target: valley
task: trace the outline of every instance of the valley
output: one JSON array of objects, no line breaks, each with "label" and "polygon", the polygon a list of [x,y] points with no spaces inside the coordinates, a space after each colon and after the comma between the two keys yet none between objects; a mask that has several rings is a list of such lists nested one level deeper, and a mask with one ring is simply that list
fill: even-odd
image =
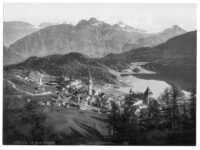
[{"label": "valley", "polygon": [[[174,145],[173,137],[180,136],[180,145],[194,145],[194,123],[194,114],[196,95],[195,91],[196,87],[196,77],[197,31],[192,31],[188,32],[176,25],[157,33],[148,33],[142,30],[132,27],[121,22],[112,25],[94,18],[86,20],[81,20],[75,25],[65,23],[59,24],[42,23],[40,29],[36,29],[30,24],[22,22],[4,23],[9,25],[7,31],[11,28],[20,34],[12,37],[13,31],[5,37],[9,46],[3,46],[4,55],[3,80],[4,144],[33,145],[111,145],[157,145]],[[182,138],[185,135],[192,138],[188,142]],[[22,29],[24,32],[18,31]]]},{"label": "valley", "polygon": [[[81,82],[77,79],[69,79],[63,75],[67,82],[60,82],[61,77],[47,74],[43,71],[32,70],[28,69],[17,68],[16,65],[13,69],[7,68],[4,72],[4,101],[6,101],[4,105],[4,110],[12,110],[14,109],[20,111],[16,114],[20,115],[20,113],[26,105],[36,102],[38,105],[34,111],[42,113],[46,116],[45,128],[53,128],[52,134],[56,134],[58,142],[57,144],[95,144],[112,145],[113,143],[109,141],[109,116],[113,102],[117,104],[122,112],[124,111],[125,97],[130,94],[130,88],[134,94],[143,94],[148,86],[152,92],[151,98],[158,99],[166,88],[170,88],[170,85],[166,81],[158,80],[159,79],[152,80],[152,75],[157,75],[157,73],[143,68],[142,65],[149,63],[147,62],[133,62],[128,68],[120,72],[107,68],[108,72],[116,76],[115,80],[115,84],[111,83],[99,84],[95,81],[93,85],[94,92],[100,92],[100,93],[87,96],[87,91],[90,90],[88,86],[89,82]],[[186,99],[189,99],[190,93],[182,90]],[[14,120],[20,124],[20,117],[15,117]],[[143,79],[139,76],[147,75],[148,79]],[[66,88],[60,90],[57,88],[61,86]],[[102,99],[98,107],[98,98]],[[29,133],[29,128],[24,131]],[[82,88],[86,90],[84,94],[84,90],[80,91]],[[103,97],[99,96],[103,93]],[[69,91],[71,87],[73,90]],[[61,97],[58,96],[62,93]],[[69,140],[72,138],[73,136],[73,140]],[[78,94],[74,93],[78,92]]]}]

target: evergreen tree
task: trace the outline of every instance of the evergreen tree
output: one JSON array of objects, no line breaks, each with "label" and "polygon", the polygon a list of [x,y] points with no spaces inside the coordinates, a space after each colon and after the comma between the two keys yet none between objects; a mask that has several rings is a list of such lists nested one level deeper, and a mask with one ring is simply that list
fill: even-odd
[{"label": "evergreen tree", "polygon": [[169,106],[170,96],[170,91],[169,93],[170,89],[168,88],[167,87],[164,91],[164,92],[161,96],[162,100],[164,101],[166,106]]},{"label": "evergreen tree", "polygon": [[179,114],[179,110],[177,101],[181,99],[182,99],[183,94],[180,89],[177,85],[178,84],[173,83],[171,86],[170,91],[170,95],[171,99],[170,104],[171,120],[171,126],[173,130],[175,127],[176,127]]},{"label": "evergreen tree", "polygon": [[170,91],[169,91],[171,99],[170,98],[170,102],[169,106],[170,104],[171,119],[171,128],[173,129],[177,126],[177,122],[179,114],[179,110],[177,101],[182,99],[183,101],[183,94],[178,86],[174,83],[171,86]]},{"label": "evergreen tree", "polygon": [[111,141],[118,144],[133,144],[138,143],[139,131],[140,131],[138,126],[137,119],[132,108],[131,109],[131,105],[126,105],[124,109],[124,113],[120,113],[119,107],[115,104],[112,107],[111,113],[109,116],[109,120],[111,135]]},{"label": "evergreen tree", "polygon": [[160,112],[160,118],[162,121],[162,123],[165,127],[170,128],[171,124],[171,119],[170,104],[170,91],[169,93],[170,89],[168,88],[166,88],[161,96],[160,100],[161,99],[162,106],[162,110]]},{"label": "evergreen tree", "polygon": [[184,108],[182,109],[183,111],[182,117],[183,115],[182,119],[183,118],[182,122],[184,130],[185,129],[187,129],[189,124],[189,117],[190,113],[189,115],[190,111],[188,107],[188,103],[184,100],[184,102],[182,106]]},{"label": "evergreen tree", "polygon": [[160,120],[160,114],[159,105],[157,101],[158,100],[153,99],[155,100],[152,100],[149,106],[149,113],[150,121],[152,128],[156,129],[159,128]]},{"label": "evergreen tree", "polygon": [[190,118],[193,130],[194,129],[196,129],[196,89],[193,89],[190,96],[190,101],[189,99],[190,103]]},{"label": "evergreen tree", "polygon": [[161,113],[161,117],[162,116],[164,120],[165,126],[173,129],[177,126],[180,114],[179,110],[178,101],[180,100],[184,100],[183,98],[183,94],[179,86],[174,83],[172,83],[171,87],[166,89],[165,90],[161,97],[161,99],[164,103],[163,105],[163,109]]}]

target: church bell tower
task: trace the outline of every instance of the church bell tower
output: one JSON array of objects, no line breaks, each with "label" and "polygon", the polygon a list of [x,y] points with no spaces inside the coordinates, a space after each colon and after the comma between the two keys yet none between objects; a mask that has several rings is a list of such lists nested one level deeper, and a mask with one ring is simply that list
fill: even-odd
[{"label": "church bell tower", "polygon": [[93,82],[91,77],[91,73],[89,69],[89,76],[88,89],[88,93],[91,97],[92,93],[93,87]]}]

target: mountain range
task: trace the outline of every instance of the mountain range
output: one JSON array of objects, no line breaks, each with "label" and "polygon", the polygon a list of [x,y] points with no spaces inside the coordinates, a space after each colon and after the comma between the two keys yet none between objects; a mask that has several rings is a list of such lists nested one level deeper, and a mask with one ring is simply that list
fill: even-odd
[{"label": "mountain range", "polygon": [[[95,18],[91,18],[88,20],[83,20],[79,21],[76,25],[66,24],[60,24],[54,25],[46,23],[42,23],[41,28],[30,34],[28,34],[24,37],[11,44],[4,53],[6,53],[4,59],[4,65],[10,64],[17,63],[28,58],[28,57],[35,56],[41,57],[54,54],[66,54],[72,52],[77,52],[92,57],[101,57],[105,56],[110,53],[120,53],[124,52],[141,47],[147,46],[150,47],[160,44],[175,36],[180,35],[186,32],[186,31],[176,25],[164,30],[164,31],[157,33],[148,33],[143,30],[134,28],[121,22],[113,25],[106,23]],[[5,36],[10,33],[5,31]],[[11,59],[7,57],[13,57]]]}]

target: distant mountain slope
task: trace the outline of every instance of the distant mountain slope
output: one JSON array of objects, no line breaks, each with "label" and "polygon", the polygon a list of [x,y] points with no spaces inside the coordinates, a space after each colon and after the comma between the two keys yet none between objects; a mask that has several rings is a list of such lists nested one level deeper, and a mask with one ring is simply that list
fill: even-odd
[{"label": "distant mountain slope", "polygon": [[25,61],[19,64],[15,65],[11,65],[4,67],[5,70],[10,69],[16,68],[23,69],[27,69],[40,70],[45,72],[51,75],[59,76],[62,75],[68,76],[76,79],[88,80],[89,73],[89,69],[90,71],[94,80],[99,83],[106,82],[110,83],[114,83],[115,77],[115,76],[110,73],[109,72],[104,65],[93,59],[91,59],[79,53],[68,53],[70,54],[62,55],[55,55],[47,56],[42,58],[36,57],[31,57],[29,58]]},{"label": "distant mountain slope", "polygon": [[169,39],[176,36],[186,33],[186,31],[178,26],[176,25],[175,25],[171,27],[166,29],[161,32],[154,34],[150,34],[149,36],[138,39],[135,43],[131,44],[125,46],[126,49],[133,49],[141,47],[152,47],[160,44],[165,42]]},{"label": "distant mountain slope", "polygon": [[167,76],[176,80],[177,79],[181,81],[179,83],[183,84],[185,83],[189,86],[184,86],[186,90],[187,89],[191,89],[193,85],[196,85],[196,60],[197,40],[196,42],[197,36],[197,31],[192,31],[170,39],[166,42],[155,47],[147,47],[135,49],[130,51],[119,54],[112,54],[108,55],[100,60],[103,63],[111,68],[118,70],[121,70],[125,68],[132,62],[138,62],[136,61],[143,62],[150,62],[150,63],[144,66],[146,68],[150,70],[155,71],[163,75],[163,76]]},{"label": "distant mountain slope", "polygon": [[106,56],[100,59],[103,63],[112,68],[112,66],[115,67],[119,64],[118,70],[119,69],[126,67],[123,65],[120,67],[120,63],[121,64],[126,64],[134,61],[138,61],[159,62],[163,62],[170,63],[167,61],[180,61],[176,58],[179,57],[184,60],[187,59],[196,60],[196,32],[198,31],[192,31],[175,37],[170,39],[166,42],[157,46],[153,47],[143,47],[131,50],[123,53],[117,54],[109,54]]},{"label": "distant mountain slope", "polygon": [[37,26],[40,28],[44,28],[49,26],[56,25],[56,23],[47,22],[43,22],[39,24],[41,25]]},{"label": "distant mountain slope", "polygon": [[38,30],[39,29],[35,28],[32,24],[26,22],[20,21],[12,21],[8,22],[4,22],[3,25],[3,36],[4,46],[9,46],[11,44],[15,42],[21,38],[25,36]]},{"label": "distant mountain slope", "polygon": [[3,64],[10,64],[8,63],[13,62],[14,59],[16,63],[19,62],[23,61],[25,59],[23,58],[14,51],[10,51],[8,47],[4,46],[3,49]]},{"label": "distant mountain slope", "polygon": [[[15,53],[25,60],[29,57],[34,56],[41,57],[54,54],[66,54],[72,52],[77,52],[92,57],[101,57],[106,55],[110,53],[120,53],[124,52],[140,47],[149,46],[153,46],[164,42],[170,38],[181,34],[185,32],[184,30],[177,26],[172,27],[163,31],[163,32],[156,34],[150,34],[140,29],[136,29],[121,22],[113,25],[108,24],[95,18],[92,18],[88,20],[81,20],[77,25],[63,24],[53,25],[46,23],[47,27],[43,28],[38,31],[28,35],[20,39],[14,43],[9,46],[9,54]],[[16,59],[5,58],[11,61],[4,65],[17,63]]]},{"label": "distant mountain slope", "polygon": [[13,51],[17,51],[21,56],[26,58],[32,56],[45,56],[51,54],[64,54],[72,52],[79,52],[93,57],[105,55],[109,53],[118,53],[123,52],[122,48],[124,44],[135,41],[140,38],[145,34],[133,29],[117,26],[113,26],[105,23],[94,18],[89,19],[91,20],[82,20],[75,26],[67,24],[63,24],[51,26],[42,29],[17,41],[17,42],[11,45],[10,47]]}]

